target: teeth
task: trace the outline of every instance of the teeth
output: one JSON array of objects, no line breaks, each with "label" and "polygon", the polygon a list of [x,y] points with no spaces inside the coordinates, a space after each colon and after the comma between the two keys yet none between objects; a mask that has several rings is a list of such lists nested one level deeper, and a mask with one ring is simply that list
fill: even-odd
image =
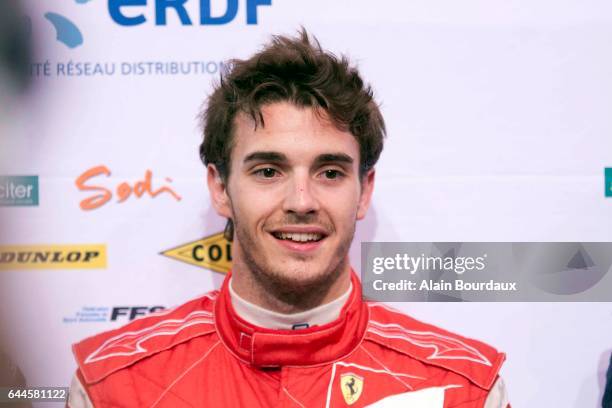
[{"label": "teeth", "polygon": [[276,237],[282,239],[287,240],[291,240],[297,242],[317,241],[322,238],[322,234],[312,233],[286,233],[280,232],[282,233],[275,233]]}]

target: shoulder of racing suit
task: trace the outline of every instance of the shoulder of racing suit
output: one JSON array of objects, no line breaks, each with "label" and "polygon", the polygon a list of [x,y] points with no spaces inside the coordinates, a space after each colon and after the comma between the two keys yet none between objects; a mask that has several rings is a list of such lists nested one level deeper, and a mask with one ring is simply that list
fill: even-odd
[{"label": "shoulder of racing suit", "polygon": [[482,342],[452,333],[432,325],[421,322],[393,309],[382,303],[368,302],[370,317],[365,339],[397,352],[418,360],[425,364],[435,366],[456,373],[482,389],[490,390],[497,379],[499,370],[505,359],[505,354]]},{"label": "shoulder of racing suit", "polygon": [[85,339],[73,345],[73,353],[78,363],[80,373],[86,384],[91,384],[102,380],[108,376],[141,360],[153,355],[172,348],[193,338],[215,333],[213,307],[218,291],[213,291],[175,308],[151,314],[137,319],[117,329],[106,331]]}]

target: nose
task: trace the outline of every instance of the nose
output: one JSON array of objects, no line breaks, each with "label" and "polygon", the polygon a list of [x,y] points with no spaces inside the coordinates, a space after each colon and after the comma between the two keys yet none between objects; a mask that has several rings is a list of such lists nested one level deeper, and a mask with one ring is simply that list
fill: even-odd
[{"label": "nose", "polygon": [[294,175],[289,183],[287,183],[287,188],[283,205],[283,210],[286,212],[300,214],[309,214],[316,213],[319,209],[319,202],[315,193],[313,183],[308,174],[294,174]]}]

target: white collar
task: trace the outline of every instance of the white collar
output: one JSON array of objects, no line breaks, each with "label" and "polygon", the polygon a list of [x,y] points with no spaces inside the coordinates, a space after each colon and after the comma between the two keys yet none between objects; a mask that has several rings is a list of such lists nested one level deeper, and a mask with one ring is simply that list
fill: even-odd
[{"label": "white collar", "polygon": [[256,326],[270,329],[281,330],[286,330],[307,328],[313,326],[326,324],[338,318],[343,307],[349,297],[353,287],[352,282],[346,292],[334,300],[325,304],[306,311],[292,314],[283,314],[266,309],[247,301],[239,296],[234,290],[232,286],[232,280],[230,277],[229,288],[229,292],[232,305],[237,315],[246,321]]}]

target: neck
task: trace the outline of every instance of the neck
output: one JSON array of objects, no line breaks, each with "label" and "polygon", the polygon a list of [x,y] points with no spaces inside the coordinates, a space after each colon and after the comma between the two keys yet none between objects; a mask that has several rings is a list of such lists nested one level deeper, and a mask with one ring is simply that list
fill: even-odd
[{"label": "neck", "polygon": [[274,279],[268,279],[255,273],[240,259],[234,258],[232,269],[232,290],[244,300],[269,311],[286,314],[298,313],[310,310],[338,299],[349,290],[351,284],[350,275],[351,271],[347,256],[336,269],[327,276],[314,283],[305,284],[301,286],[283,284],[283,282],[272,282]]}]

